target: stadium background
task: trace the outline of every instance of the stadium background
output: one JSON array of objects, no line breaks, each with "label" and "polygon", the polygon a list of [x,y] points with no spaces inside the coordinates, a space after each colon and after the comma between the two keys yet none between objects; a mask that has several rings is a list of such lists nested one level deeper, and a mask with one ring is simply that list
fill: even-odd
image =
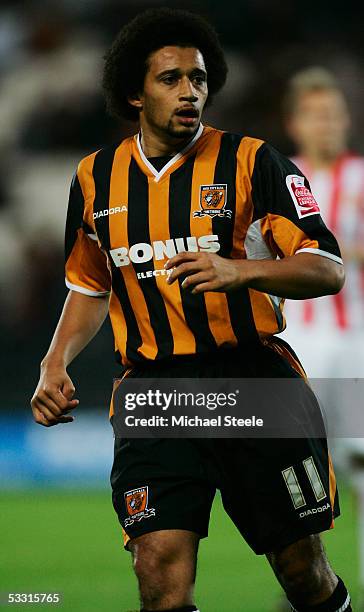
[{"label": "stadium background", "polygon": [[[45,352],[66,294],[63,284],[63,233],[69,184],[79,158],[136,130],[134,124],[118,124],[106,116],[99,86],[102,55],[121,26],[143,8],[162,4],[139,1],[91,0],[26,1],[2,0],[0,8],[0,305],[1,364],[0,455],[1,508],[0,592],[63,592],[63,609],[75,612],[87,610],[127,611],[138,608],[135,584],[128,555],[122,552],[119,527],[111,505],[108,479],[112,456],[112,434],[106,417],[112,377],[118,373],[113,361],[111,332],[108,324],[70,369],[81,403],[74,423],[47,430],[32,423],[29,402],[37,381],[39,360]],[[351,147],[364,155],[362,14],[350,3],[284,0],[203,1],[171,3],[167,5],[193,9],[207,16],[220,32],[230,68],[228,83],[205,116],[204,123],[266,139],[288,156],[294,151],[283,130],[281,103],[286,80],[297,70],[315,63],[334,70],[347,95],[354,128],[351,135]],[[280,592],[264,559],[254,557],[223,514],[218,498],[214,507],[209,540],[201,544],[196,598],[204,612],[272,612]],[[343,518],[338,521],[335,536],[327,534],[326,543],[335,569],[350,584],[355,603],[358,593],[357,512],[355,499],[345,477],[342,483]]]}]

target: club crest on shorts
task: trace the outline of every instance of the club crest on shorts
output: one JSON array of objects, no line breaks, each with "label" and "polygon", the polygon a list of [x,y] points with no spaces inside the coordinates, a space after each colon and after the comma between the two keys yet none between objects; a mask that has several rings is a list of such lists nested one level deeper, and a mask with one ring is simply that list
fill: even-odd
[{"label": "club crest on shorts", "polygon": [[148,508],[148,486],[144,486],[125,492],[124,494],[125,504],[129,517],[124,520],[125,527],[131,525],[136,521],[139,521],[145,518],[148,518],[155,515],[155,508]]},{"label": "club crest on shorts", "polygon": [[194,212],[192,217],[201,217],[206,216],[215,217],[222,217],[231,218],[232,212],[233,211],[225,209],[227,201],[227,184],[213,184],[209,185],[200,185],[200,202],[199,200],[200,210]]}]

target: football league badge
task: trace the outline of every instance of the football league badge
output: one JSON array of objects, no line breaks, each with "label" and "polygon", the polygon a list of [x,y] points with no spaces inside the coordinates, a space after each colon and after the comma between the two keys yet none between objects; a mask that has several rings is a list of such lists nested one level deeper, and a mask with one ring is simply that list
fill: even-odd
[{"label": "football league badge", "polygon": [[155,508],[148,508],[148,486],[143,486],[136,489],[131,490],[124,493],[124,497],[127,511],[129,516],[124,522],[125,526],[132,525],[135,521],[139,521],[145,518],[148,518],[155,515]]},{"label": "football league badge", "polygon": [[194,212],[192,217],[198,217],[209,216],[213,218],[216,217],[225,217],[230,219],[233,211],[225,209],[227,201],[227,184],[213,184],[211,185],[200,185],[200,210]]},{"label": "football league badge", "polygon": [[314,197],[309,189],[305,185],[305,180],[303,176],[295,175],[291,174],[286,177],[286,184],[291,196],[299,218],[301,219],[305,217],[317,214],[320,214],[320,209]]}]

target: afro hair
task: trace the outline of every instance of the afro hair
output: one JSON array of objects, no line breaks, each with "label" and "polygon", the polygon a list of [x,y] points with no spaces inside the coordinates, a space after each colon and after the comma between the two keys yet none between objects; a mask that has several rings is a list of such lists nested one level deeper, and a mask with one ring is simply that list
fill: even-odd
[{"label": "afro hair", "polygon": [[140,14],[122,28],[106,55],[105,60],[102,83],[108,112],[114,117],[137,121],[139,117],[139,111],[128,102],[128,98],[143,90],[144,79],[148,69],[147,60],[151,53],[165,46],[170,45],[184,47],[195,47],[202,53],[206,67],[209,92],[208,104],[211,104],[212,98],[224,85],[228,70],[223,52],[216,31],[202,16],[179,9],[157,8],[147,10]]}]

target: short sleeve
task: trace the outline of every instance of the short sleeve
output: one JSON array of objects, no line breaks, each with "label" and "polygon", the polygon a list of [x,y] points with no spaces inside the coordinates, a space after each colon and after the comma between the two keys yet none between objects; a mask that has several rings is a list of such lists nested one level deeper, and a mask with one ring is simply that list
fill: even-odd
[{"label": "short sleeve", "polygon": [[311,192],[309,182],[296,165],[268,144],[265,143],[257,150],[252,177],[252,197],[254,209],[254,219],[255,233],[259,232],[272,255],[280,257],[290,256],[302,252],[313,253],[324,256],[337,262],[342,263],[339,246],[335,238],[326,226],[320,214],[319,206]]},{"label": "short sleeve", "polygon": [[94,230],[85,221],[85,200],[77,172],[76,172],[71,183],[66,225],[65,240],[65,256],[66,286],[70,289],[94,297],[107,295],[110,291],[111,281],[106,255],[99,247]]}]

